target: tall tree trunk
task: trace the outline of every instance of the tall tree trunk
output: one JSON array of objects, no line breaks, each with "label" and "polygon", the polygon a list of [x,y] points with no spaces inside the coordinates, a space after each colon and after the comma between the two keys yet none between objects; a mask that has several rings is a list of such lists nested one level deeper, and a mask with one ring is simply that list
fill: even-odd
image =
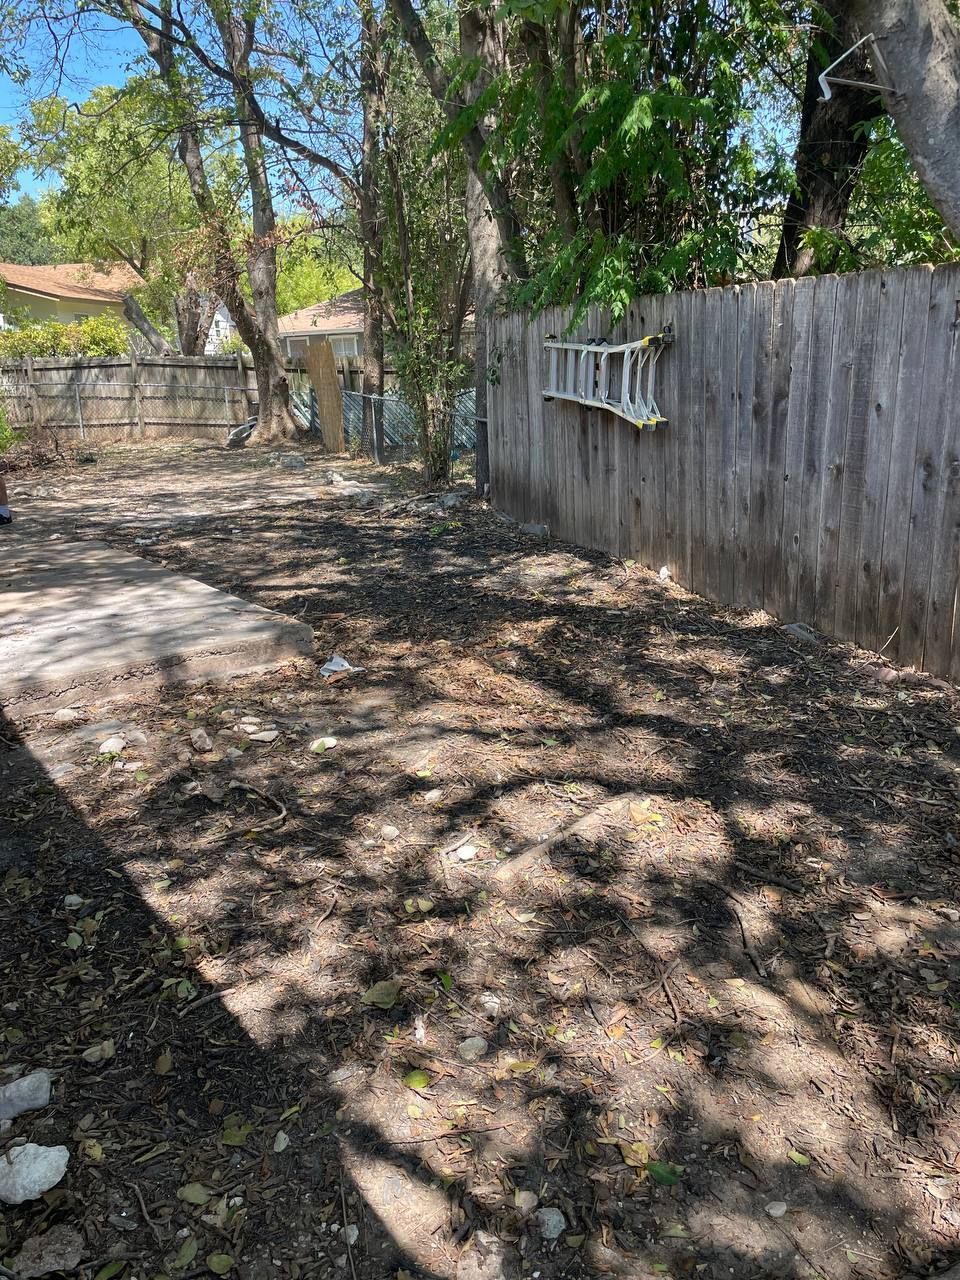
[{"label": "tall tree trunk", "polygon": [[[473,268],[475,327],[476,442],[475,459],[475,483],[477,494],[485,494],[490,481],[488,418],[488,381],[491,358],[489,343],[490,320],[504,280],[512,274],[505,257],[502,232],[493,213],[488,191],[475,167],[469,163],[465,197],[467,229]],[[492,35],[489,19],[474,7],[465,10],[460,17],[460,37],[461,53],[465,61],[478,65],[482,69],[467,88],[469,101],[475,101],[488,83],[488,68],[496,55],[491,47]]]},{"label": "tall tree trunk", "polygon": [[252,10],[233,10],[232,4],[211,6],[226,57],[239,82],[235,95],[240,138],[249,187],[253,235],[246,261],[256,323],[252,336],[244,339],[251,350],[258,390],[258,440],[267,441],[293,437],[298,431],[290,412],[289,384],[279,334],[276,295],[277,261],[275,216],[263,136],[256,114],[248,107],[253,91],[250,62],[255,36],[255,18]]},{"label": "tall tree trunk", "polygon": [[[773,277],[802,276],[814,268],[815,254],[803,242],[806,232],[818,228],[839,232],[843,229],[855,183],[869,146],[864,126],[880,114],[875,93],[843,85],[834,86],[831,98],[822,102],[819,77],[824,69],[859,39],[844,6],[835,0],[828,6],[820,6],[825,25],[811,30],[796,156],[796,185],[786,207]],[[865,47],[861,46],[837,71],[843,78],[869,81],[869,68]]]},{"label": "tall tree trunk", "polygon": [[171,356],[175,354],[173,347],[159,332],[145,314],[136,299],[130,294],[125,294],[123,300],[123,311],[125,317],[141,334],[155,353],[162,356]]},{"label": "tall tree trunk", "polygon": [[205,354],[206,346],[213,320],[220,303],[219,297],[201,294],[189,274],[183,292],[174,299],[174,308],[181,353],[186,356],[201,356]]},{"label": "tall tree trunk", "polygon": [[385,461],[383,422],[384,362],[384,318],[383,295],[379,274],[383,254],[384,232],[379,187],[379,171],[384,101],[381,79],[378,73],[378,51],[379,23],[368,0],[363,0],[360,6],[361,28],[360,85],[362,112],[361,157],[358,208],[363,254],[364,324],[362,382],[362,439],[371,443],[374,459],[378,464]]},{"label": "tall tree trunk", "polygon": [[[893,92],[884,92],[884,99],[926,192],[954,237],[960,240],[960,25],[942,0],[856,0],[852,6],[864,31],[873,32],[892,81]],[[883,78],[883,69],[875,66],[878,82]]]}]

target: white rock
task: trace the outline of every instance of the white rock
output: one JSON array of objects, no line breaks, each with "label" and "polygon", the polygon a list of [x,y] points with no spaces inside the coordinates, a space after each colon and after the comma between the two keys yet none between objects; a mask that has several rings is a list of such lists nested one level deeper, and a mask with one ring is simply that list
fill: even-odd
[{"label": "white rock", "polygon": [[114,735],[101,742],[99,746],[99,754],[117,754],[122,753],[126,746],[126,738],[120,735]]},{"label": "white rock", "polygon": [[501,999],[495,992],[483,991],[478,998],[478,1003],[483,1013],[492,1018],[498,1017],[501,1010]]},{"label": "white rock", "polygon": [[205,729],[201,727],[197,727],[191,731],[190,738],[194,749],[198,752],[209,752],[212,748],[212,742],[208,734]]},{"label": "white rock", "polygon": [[454,861],[469,861],[475,859],[478,851],[476,846],[469,844],[464,844],[449,852],[449,858]]},{"label": "white rock", "polygon": [[38,1198],[58,1183],[65,1173],[71,1155],[65,1146],[47,1147],[32,1143],[9,1149],[0,1164],[0,1201],[9,1204],[20,1204]]},{"label": "white rock", "polygon": [[533,1192],[534,1191],[516,1188],[514,1197],[516,1206],[523,1214],[528,1214],[536,1208],[539,1202],[537,1194]]},{"label": "white rock", "polygon": [[438,802],[442,797],[443,792],[441,788],[434,788],[424,793],[422,798],[425,803],[430,804]]},{"label": "white rock", "polygon": [[359,1235],[359,1228],[354,1224],[349,1224],[344,1231],[344,1237],[349,1245],[353,1245],[357,1242]]},{"label": "white rock", "polygon": [[225,758],[233,760],[242,758],[244,752],[237,748],[232,746],[226,749],[224,753]]},{"label": "white rock", "polygon": [[768,1203],[765,1207],[765,1212],[774,1219],[782,1218],[787,1212],[787,1206],[785,1202],[781,1201],[776,1201]]},{"label": "white rock", "polygon": [[73,708],[59,708],[53,715],[52,718],[56,723],[71,723],[80,718],[80,712]]},{"label": "white rock", "polygon": [[330,736],[326,736],[315,739],[309,744],[309,750],[314,753],[319,754],[337,747],[338,741],[335,737]]},{"label": "white rock", "polygon": [[541,1234],[545,1240],[556,1240],[568,1226],[564,1215],[558,1208],[546,1206],[537,1211],[536,1218]]},{"label": "white rock", "polygon": [[0,1087],[0,1119],[11,1119],[25,1112],[42,1108],[49,1102],[52,1078],[49,1072],[42,1068]]},{"label": "white rock", "polygon": [[658,576],[660,580],[665,582],[672,580],[672,575],[670,569],[666,566],[662,566],[659,571]]},{"label": "white rock", "polygon": [[399,837],[400,833],[399,829],[395,826],[390,824],[384,824],[381,829],[382,838],[386,841],[394,841]]},{"label": "white rock", "polygon": [[67,894],[63,900],[63,905],[66,910],[78,910],[83,904],[84,900],[80,895],[74,894]]},{"label": "white rock", "polygon": [[127,729],[124,735],[128,744],[143,746],[147,745],[149,740],[146,733],[142,730],[138,729]]},{"label": "white rock", "polygon": [[264,730],[248,734],[251,741],[263,742],[267,743],[272,742],[279,737],[279,731],[275,730]]},{"label": "white rock", "polygon": [[480,1060],[487,1051],[489,1043],[483,1037],[475,1036],[464,1039],[458,1046],[458,1053],[463,1062],[474,1063]]}]

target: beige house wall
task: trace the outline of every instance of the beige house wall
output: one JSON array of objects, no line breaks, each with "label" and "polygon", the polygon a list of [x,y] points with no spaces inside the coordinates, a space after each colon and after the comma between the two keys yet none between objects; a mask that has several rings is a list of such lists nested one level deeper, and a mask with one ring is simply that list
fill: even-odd
[{"label": "beige house wall", "polygon": [[25,310],[33,322],[54,321],[62,323],[73,323],[82,318],[106,314],[123,315],[122,303],[77,299],[59,299],[32,293],[8,286],[5,295],[7,310]]}]

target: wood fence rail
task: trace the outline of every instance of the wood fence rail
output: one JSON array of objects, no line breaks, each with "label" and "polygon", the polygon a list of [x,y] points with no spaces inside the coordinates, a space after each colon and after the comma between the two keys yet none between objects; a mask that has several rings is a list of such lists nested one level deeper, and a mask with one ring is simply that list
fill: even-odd
[{"label": "wood fence rail", "polygon": [[644,433],[606,411],[543,398],[544,338],[565,333],[572,310],[500,316],[494,323],[490,346],[499,362],[499,379],[488,391],[493,503],[517,519],[545,524],[557,536],[659,569],[665,564],[679,582],[716,600],[811,624],[825,632],[955,680],[960,678],[960,353],[960,266],[944,265],[759,283],[639,298],[616,327],[595,310],[570,335],[621,342],[649,334],[672,322],[677,338],[657,365],[657,399],[669,427]]}]

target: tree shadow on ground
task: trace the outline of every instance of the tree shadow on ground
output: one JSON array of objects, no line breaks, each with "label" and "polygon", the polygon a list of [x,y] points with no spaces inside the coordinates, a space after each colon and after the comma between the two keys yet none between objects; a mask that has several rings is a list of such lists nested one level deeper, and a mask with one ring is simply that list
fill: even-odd
[{"label": "tree shadow on ground", "polygon": [[[30,1122],[36,1140],[65,1139],[76,1153],[65,1200],[24,1213],[16,1243],[42,1220],[88,1212],[104,1254],[129,1240],[132,1276],[168,1268],[187,1228],[201,1242],[191,1275],[220,1241],[246,1276],[456,1274],[461,1246],[488,1231],[541,1276],[882,1277],[932,1275],[956,1245],[957,928],[943,909],[956,893],[953,702],[940,693],[878,690],[839,653],[798,654],[772,629],[636,577],[617,595],[608,561],[580,553],[538,576],[553,557],[473,512],[448,529],[360,512],[302,510],[247,524],[245,548],[222,552],[217,520],[163,545],[168,559],[270,606],[297,610],[369,672],[359,683],[324,688],[312,672],[191,695],[172,688],[137,716],[160,745],[145,780],[129,790],[106,768],[85,776],[71,808],[25,749],[10,752],[16,866],[4,885],[18,917],[27,990],[15,1059],[62,1070],[55,1110]],[[192,725],[230,729],[252,712],[281,726],[281,744],[211,765],[181,749]],[[520,845],[587,818],[514,876],[500,874]],[[363,992],[391,978],[401,984],[390,1009],[362,1004]],[[210,1189],[215,1210],[185,1206],[176,1190],[194,1181]],[[336,751],[312,756],[304,744],[325,728],[338,736]],[[111,1035],[116,1057],[90,1065],[79,1054]],[[557,1240],[544,1240],[541,1208],[564,1214]],[[341,1184],[357,1241],[343,1249]],[[488,1042],[478,1063],[461,1060],[468,1036]],[[462,863],[450,845],[467,836],[478,856]],[[81,916],[65,915],[64,894],[88,898]],[[589,821],[618,794],[622,811]]]}]

